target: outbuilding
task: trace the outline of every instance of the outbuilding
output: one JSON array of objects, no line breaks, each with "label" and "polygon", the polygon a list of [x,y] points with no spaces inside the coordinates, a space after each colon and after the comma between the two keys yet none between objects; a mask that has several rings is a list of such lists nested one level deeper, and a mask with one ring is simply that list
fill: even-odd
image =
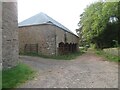
[{"label": "outbuilding", "polygon": [[79,37],[76,35],[71,31],[61,24],[47,15],[43,13],[40,13],[27,19],[22,22],[19,23],[19,49],[20,53],[28,53],[33,52],[45,55],[53,55],[64,54],[68,53],[75,52],[78,50],[78,45]]}]

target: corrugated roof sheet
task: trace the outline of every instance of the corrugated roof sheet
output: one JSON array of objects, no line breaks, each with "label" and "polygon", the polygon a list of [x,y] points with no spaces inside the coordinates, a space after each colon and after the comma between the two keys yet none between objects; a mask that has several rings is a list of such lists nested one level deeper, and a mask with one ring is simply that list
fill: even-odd
[{"label": "corrugated roof sheet", "polygon": [[41,13],[38,14],[27,19],[23,21],[18,24],[20,26],[28,26],[33,25],[46,24],[52,24],[57,26],[63,29],[64,30],[65,30],[75,35],[74,33],[64,26],[58,22],[47,15],[41,12]]}]

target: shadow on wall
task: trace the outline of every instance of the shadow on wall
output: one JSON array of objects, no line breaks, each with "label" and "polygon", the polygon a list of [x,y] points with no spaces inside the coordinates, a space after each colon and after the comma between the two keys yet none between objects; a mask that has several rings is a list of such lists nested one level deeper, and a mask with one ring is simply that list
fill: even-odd
[{"label": "shadow on wall", "polygon": [[77,44],[75,43],[69,43],[71,44],[67,43],[60,42],[59,44],[58,53],[61,54],[65,54],[72,53],[77,51]]}]

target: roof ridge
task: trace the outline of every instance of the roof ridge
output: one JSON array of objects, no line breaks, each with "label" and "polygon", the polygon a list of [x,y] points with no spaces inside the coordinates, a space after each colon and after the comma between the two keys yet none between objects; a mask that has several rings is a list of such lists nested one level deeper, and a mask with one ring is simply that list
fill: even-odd
[{"label": "roof ridge", "polygon": [[69,32],[75,35],[75,34],[63,25],[49,16],[46,14],[42,12],[41,12],[37,14],[32,16],[29,18],[19,23],[19,26],[28,26],[33,25],[44,24],[48,24],[49,23],[63,29],[64,30]]}]

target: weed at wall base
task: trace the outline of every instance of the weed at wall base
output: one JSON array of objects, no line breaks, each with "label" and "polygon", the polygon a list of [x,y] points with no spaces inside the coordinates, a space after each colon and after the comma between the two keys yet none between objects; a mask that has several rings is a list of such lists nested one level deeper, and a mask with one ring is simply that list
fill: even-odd
[{"label": "weed at wall base", "polygon": [[70,53],[63,55],[51,56],[47,56],[42,54],[34,53],[20,53],[20,55],[34,56],[45,58],[50,59],[63,60],[70,60],[74,59],[78,56],[82,55],[84,52],[77,51],[79,52]]}]

